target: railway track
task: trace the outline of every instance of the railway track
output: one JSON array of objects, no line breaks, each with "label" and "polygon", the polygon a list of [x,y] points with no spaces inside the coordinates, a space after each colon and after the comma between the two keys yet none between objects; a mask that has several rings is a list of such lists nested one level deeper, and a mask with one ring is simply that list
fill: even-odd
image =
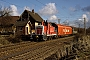
[{"label": "railway track", "polygon": [[[36,44],[36,42],[23,42],[25,43],[20,43],[12,45],[11,45],[0,47],[0,59],[7,59],[9,57],[20,54],[20,51],[24,49],[27,48],[28,48],[28,46]],[[26,48],[24,48],[24,47],[25,47]]]},{"label": "railway track", "polygon": [[32,60],[36,60],[39,59],[37,60],[44,59],[47,57],[49,56],[47,55],[52,55],[54,52],[55,51],[59,48],[61,47],[59,46],[63,46],[61,45],[66,44],[67,41],[68,43],[72,41],[70,40],[73,40],[73,35],[72,37],[68,37],[59,39],[51,40],[52,41],[38,42],[29,42],[17,44],[9,46],[1,47],[0,48],[0,59],[3,60],[7,59],[8,60],[20,60],[18,59],[22,60],[26,60],[27,59]]}]

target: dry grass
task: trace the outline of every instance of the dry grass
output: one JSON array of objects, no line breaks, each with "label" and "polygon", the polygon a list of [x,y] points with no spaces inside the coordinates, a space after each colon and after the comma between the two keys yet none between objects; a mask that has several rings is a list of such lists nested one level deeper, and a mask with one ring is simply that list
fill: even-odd
[{"label": "dry grass", "polygon": [[0,34],[0,46],[3,45],[11,44],[16,43],[18,43],[22,41],[19,37],[15,37],[11,35],[12,36],[1,36]]},{"label": "dry grass", "polygon": [[6,45],[11,43],[4,37],[0,36],[0,45]]}]

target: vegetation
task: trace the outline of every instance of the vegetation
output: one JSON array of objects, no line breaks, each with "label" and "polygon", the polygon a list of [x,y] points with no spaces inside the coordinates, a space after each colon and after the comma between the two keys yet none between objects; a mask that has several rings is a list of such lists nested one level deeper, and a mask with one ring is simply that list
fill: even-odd
[{"label": "vegetation", "polygon": [[10,17],[12,12],[10,8],[8,7],[2,7],[1,5],[0,10],[0,28],[3,28],[1,29],[3,33],[4,31],[5,33],[5,27],[7,27],[7,28],[12,25],[8,24],[11,22],[11,17]]},{"label": "vegetation", "polygon": [[86,31],[86,33],[90,35],[90,26]]},{"label": "vegetation", "polygon": [[8,36],[10,35],[3,35],[1,36],[0,34],[0,45],[5,45],[9,44],[18,43],[22,41],[19,37],[15,37],[12,35]]},{"label": "vegetation", "polygon": [[[11,14],[12,12],[9,7],[1,7],[0,10],[0,17],[2,17],[1,22],[2,27],[3,26],[8,24],[6,23],[10,22],[8,20],[11,18],[8,16],[11,16],[10,12]],[[3,17],[4,17],[4,18],[3,19]]]},{"label": "vegetation", "polygon": [[10,44],[10,43],[5,37],[1,36],[0,37],[0,45],[3,45]]},{"label": "vegetation", "polygon": [[[1,21],[0,22],[0,26],[2,29],[4,33],[6,26],[7,28],[7,30],[9,25],[7,24],[10,22],[11,18],[10,19],[9,15],[10,17],[12,12],[9,7],[2,7],[1,5],[0,10],[0,17],[2,17]],[[6,35],[2,34],[1,36],[0,34],[0,45],[4,45],[14,43],[20,42],[20,39],[16,37],[10,36],[7,34]]]},{"label": "vegetation", "polygon": [[0,15],[1,17],[10,16],[10,12],[11,14],[12,12],[9,7],[0,7]]},{"label": "vegetation", "polygon": [[[80,34],[84,34],[84,28],[78,28],[74,27],[75,31],[79,32],[77,33]],[[89,34],[90,36],[90,27],[86,29],[86,34]]]}]

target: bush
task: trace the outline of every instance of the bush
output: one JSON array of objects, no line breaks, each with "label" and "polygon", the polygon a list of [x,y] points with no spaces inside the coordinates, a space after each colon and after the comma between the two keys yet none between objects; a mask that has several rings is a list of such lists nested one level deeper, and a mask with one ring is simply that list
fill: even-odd
[{"label": "bush", "polygon": [[11,43],[5,38],[0,36],[0,44],[5,45],[6,45]]},{"label": "bush", "polygon": [[8,37],[7,40],[12,43],[18,43],[22,41],[20,37]]}]

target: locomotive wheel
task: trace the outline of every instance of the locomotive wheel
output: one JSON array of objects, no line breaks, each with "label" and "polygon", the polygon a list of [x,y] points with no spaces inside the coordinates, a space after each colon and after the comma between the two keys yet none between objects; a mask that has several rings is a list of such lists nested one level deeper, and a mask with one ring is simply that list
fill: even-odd
[{"label": "locomotive wheel", "polygon": [[52,35],[51,38],[50,40],[52,40]]},{"label": "locomotive wheel", "polygon": [[55,36],[55,39],[58,39],[58,36]]},{"label": "locomotive wheel", "polygon": [[53,37],[56,39],[58,39],[58,36]]},{"label": "locomotive wheel", "polygon": [[43,36],[43,40],[46,41],[47,40],[47,36]]},{"label": "locomotive wheel", "polygon": [[52,40],[52,36],[49,36],[48,39],[51,40]]}]

